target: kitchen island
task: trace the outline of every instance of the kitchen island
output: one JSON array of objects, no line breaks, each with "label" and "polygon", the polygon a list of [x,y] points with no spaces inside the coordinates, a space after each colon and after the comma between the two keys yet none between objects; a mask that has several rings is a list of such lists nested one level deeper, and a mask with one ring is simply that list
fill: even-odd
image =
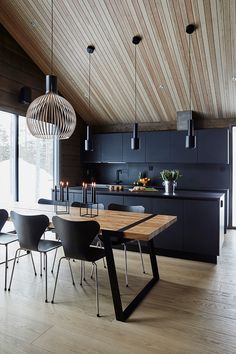
[{"label": "kitchen island", "polygon": [[[197,191],[177,190],[175,194],[168,195],[161,189],[154,192],[150,191],[130,192],[128,188],[121,191],[111,191],[107,188],[97,188],[97,202],[103,204],[106,209],[110,203],[115,203],[127,205],[143,205],[146,212],[158,214],[177,215],[177,222],[155,239],[154,245],[157,254],[159,254],[216,263],[224,240],[224,207],[225,199],[223,193]],[[82,195],[81,187],[70,188],[70,201],[81,201]]]}]

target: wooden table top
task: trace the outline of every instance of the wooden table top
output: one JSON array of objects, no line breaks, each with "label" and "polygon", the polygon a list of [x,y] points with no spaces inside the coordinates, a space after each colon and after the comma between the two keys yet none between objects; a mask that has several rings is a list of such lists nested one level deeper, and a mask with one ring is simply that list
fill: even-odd
[{"label": "wooden table top", "polygon": [[[95,220],[100,224],[101,230],[106,230],[121,231],[124,227],[123,236],[126,238],[141,240],[150,240],[177,221],[177,217],[168,215],[155,215],[144,213],[139,213],[104,210],[99,210],[98,216],[94,217],[80,217],[80,208],[70,207],[70,214],[65,214],[57,215],[65,219],[73,221],[82,221]],[[14,202],[12,203],[1,203],[0,207],[5,209],[9,212],[13,210],[21,214],[28,215],[32,215],[43,214],[48,216],[51,222],[53,216],[56,215],[53,205],[37,204],[29,204],[18,202]],[[144,219],[148,219],[131,227],[128,226],[132,224]]]}]

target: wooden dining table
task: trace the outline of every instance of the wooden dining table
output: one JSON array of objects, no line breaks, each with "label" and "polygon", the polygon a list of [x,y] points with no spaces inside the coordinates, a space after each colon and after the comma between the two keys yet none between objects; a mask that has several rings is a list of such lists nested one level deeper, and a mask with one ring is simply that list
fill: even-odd
[{"label": "wooden dining table", "polygon": [[[155,253],[153,239],[159,234],[178,220],[176,216],[153,214],[128,212],[107,210],[99,210],[97,216],[80,216],[87,213],[85,209],[81,208],[69,207],[69,213],[57,215],[63,218],[72,221],[96,220],[100,225],[100,230],[103,236],[105,253],[114,308],[116,319],[119,321],[126,321],[140,303],[159,280],[159,274],[157,262],[157,258]],[[115,237],[146,241],[149,254],[152,272],[152,277],[125,309],[123,309],[116,269],[111,239]],[[55,214],[55,206],[42,204],[29,204],[17,202],[11,203],[3,203],[0,207],[5,209],[9,212],[13,210],[21,214],[30,215],[44,214],[48,216],[50,221]],[[57,212],[60,211],[58,207]]]}]

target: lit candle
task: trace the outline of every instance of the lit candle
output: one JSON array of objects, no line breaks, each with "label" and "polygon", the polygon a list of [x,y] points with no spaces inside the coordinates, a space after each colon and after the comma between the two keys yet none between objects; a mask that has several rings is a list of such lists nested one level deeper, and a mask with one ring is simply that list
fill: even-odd
[{"label": "lit candle", "polygon": [[85,188],[85,184],[83,181],[82,186],[82,203],[85,203],[85,191],[84,186]]},{"label": "lit candle", "polygon": [[61,201],[65,202],[64,201],[64,182],[61,182],[62,190],[62,196]]},{"label": "lit candle", "polygon": [[60,194],[59,198],[60,202],[62,199],[62,183],[64,182],[60,181]]},{"label": "lit candle", "polygon": [[69,187],[69,183],[67,180],[66,185],[66,200],[69,201],[69,190],[68,185]]},{"label": "lit candle", "polygon": [[92,184],[92,203],[94,203],[95,205],[96,201],[96,184],[94,181]]},{"label": "lit candle", "polygon": [[84,203],[87,204],[87,185],[85,182],[84,190],[85,188],[84,199]]}]

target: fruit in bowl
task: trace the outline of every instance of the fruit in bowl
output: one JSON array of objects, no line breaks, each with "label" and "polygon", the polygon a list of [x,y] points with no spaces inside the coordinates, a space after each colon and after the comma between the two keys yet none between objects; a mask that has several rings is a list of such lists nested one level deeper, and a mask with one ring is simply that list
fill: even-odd
[{"label": "fruit in bowl", "polygon": [[150,178],[144,177],[146,178],[140,178],[139,181],[144,187],[150,182]]}]

